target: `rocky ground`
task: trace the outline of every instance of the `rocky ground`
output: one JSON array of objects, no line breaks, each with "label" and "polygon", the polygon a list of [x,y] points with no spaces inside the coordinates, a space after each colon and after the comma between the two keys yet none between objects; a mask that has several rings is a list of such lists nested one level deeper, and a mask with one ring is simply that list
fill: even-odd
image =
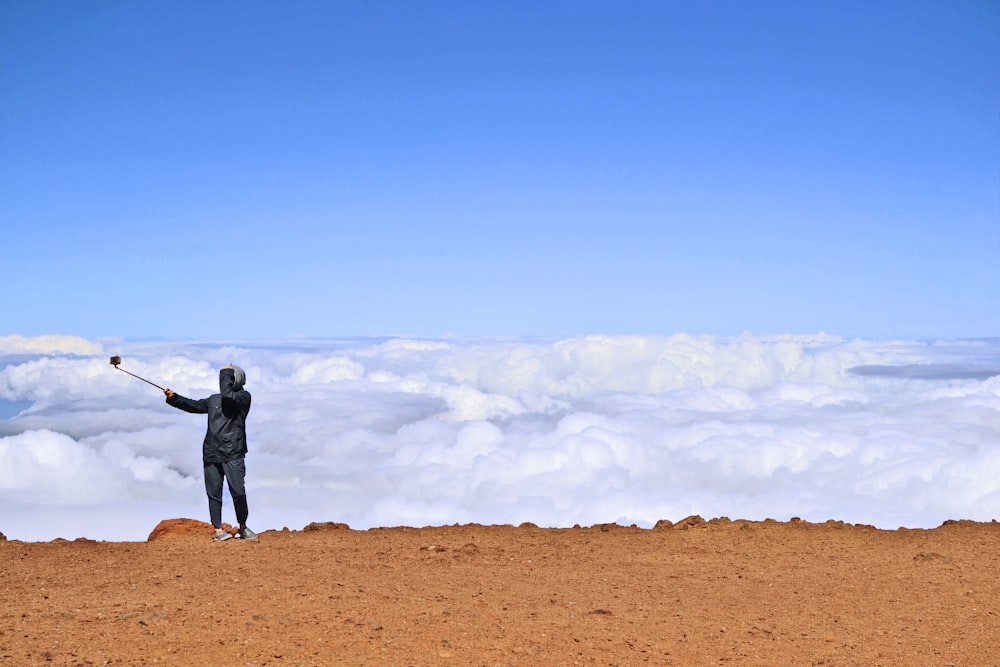
[{"label": "rocky ground", "polygon": [[469,525],[433,528],[393,528],[356,531],[339,524],[312,524],[303,531],[264,531],[258,541],[212,542],[210,526],[187,520],[162,523],[146,543],[116,543],[87,541],[36,543],[0,540],[0,665],[898,665],[973,666],[1000,665],[1000,523],[950,522],[934,530],[883,530],[840,523],[704,521],[694,517],[674,525],[664,522],[650,530],[609,525],[568,529]]}]

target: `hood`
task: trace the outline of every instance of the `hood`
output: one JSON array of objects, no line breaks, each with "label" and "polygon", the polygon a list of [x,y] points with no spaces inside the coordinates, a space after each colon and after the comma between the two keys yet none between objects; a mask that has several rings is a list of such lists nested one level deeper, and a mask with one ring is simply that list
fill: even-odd
[{"label": "hood", "polygon": [[241,367],[234,365],[230,366],[234,372],[234,390],[237,391],[243,389],[246,382],[246,376],[245,372]]}]

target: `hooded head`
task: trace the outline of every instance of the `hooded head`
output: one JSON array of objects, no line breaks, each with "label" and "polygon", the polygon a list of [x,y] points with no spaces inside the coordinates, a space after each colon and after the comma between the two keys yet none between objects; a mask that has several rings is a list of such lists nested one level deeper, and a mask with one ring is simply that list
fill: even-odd
[{"label": "hooded head", "polygon": [[245,371],[240,367],[232,364],[232,369],[234,372],[234,390],[240,390],[244,387],[246,380],[246,376]]}]

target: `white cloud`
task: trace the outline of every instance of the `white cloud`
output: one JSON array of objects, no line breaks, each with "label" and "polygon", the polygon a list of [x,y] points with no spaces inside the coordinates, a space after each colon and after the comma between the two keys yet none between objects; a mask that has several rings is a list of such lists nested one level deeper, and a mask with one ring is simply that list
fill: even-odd
[{"label": "white cloud", "polygon": [[[839,519],[888,527],[937,525],[946,518],[990,519],[1000,513],[1000,377],[994,377],[1000,344],[986,340],[939,343],[848,341],[830,337],[676,337],[583,337],[552,341],[484,340],[457,342],[393,340],[281,341],[266,343],[118,343],[125,369],[195,398],[217,391],[217,368],[233,361],[246,369],[252,395],[248,480],[253,524],[260,530],[333,519],[359,527],[465,522],[570,525],[617,521],[647,525],[697,512],[707,517]],[[159,391],[110,367],[101,344],[70,340],[0,338],[0,408],[10,406],[0,424],[0,529],[10,538],[37,539],[82,536],[104,539],[144,539],[159,517],[206,514],[199,459],[205,418],[170,409]],[[75,535],[67,535],[56,508],[74,517]]]},{"label": "white cloud", "polygon": [[88,355],[101,354],[102,346],[98,343],[74,336],[49,335],[34,337],[26,337],[15,335],[0,336],[0,355],[29,354],[69,354]]},{"label": "white cloud", "polygon": [[43,504],[77,504],[83,502],[103,502],[121,497],[120,477],[98,452],[64,435],[50,431],[29,431],[0,439],[0,488],[6,496],[19,501]]}]

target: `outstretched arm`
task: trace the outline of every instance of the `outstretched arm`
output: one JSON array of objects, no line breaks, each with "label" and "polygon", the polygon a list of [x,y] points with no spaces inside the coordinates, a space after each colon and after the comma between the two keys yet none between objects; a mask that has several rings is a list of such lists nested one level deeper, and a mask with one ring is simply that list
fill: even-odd
[{"label": "outstretched arm", "polygon": [[208,412],[208,405],[205,399],[196,400],[187,398],[175,393],[171,388],[165,388],[164,392],[167,404],[190,413],[200,414],[204,414]]}]

